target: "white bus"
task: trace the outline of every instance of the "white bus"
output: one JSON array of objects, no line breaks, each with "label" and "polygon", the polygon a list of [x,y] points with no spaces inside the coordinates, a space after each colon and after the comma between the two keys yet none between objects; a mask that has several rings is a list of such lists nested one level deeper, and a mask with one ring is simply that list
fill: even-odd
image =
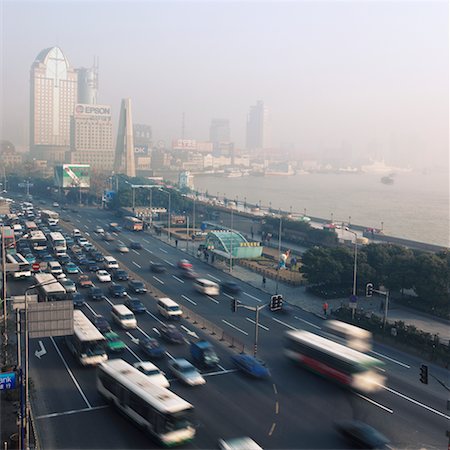
[{"label": "white bus", "polygon": [[94,366],[106,361],[108,358],[106,351],[106,339],[84,314],[81,310],[74,310],[74,334],[66,337],[66,342],[70,350],[83,366]]},{"label": "white bus", "polygon": [[372,333],[364,329],[347,323],[336,320],[326,320],[324,330],[330,338],[347,346],[361,352],[369,352],[372,348]]},{"label": "white bus", "polygon": [[25,228],[27,232],[28,233],[32,231],[33,230],[37,230],[38,227],[34,221],[26,221],[25,224]]},{"label": "white bus", "polygon": [[48,273],[37,273],[34,277],[36,282],[39,286],[36,287],[38,292],[38,301],[51,301],[68,300],[70,296],[65,289],[57,280],[52,274]]},{"label": "white bus", "polygon": [[97,375],[97,388],[100,394],[113,404],[123,413],[153,437],[165,446],[180,445],[193,439],[195,435],[195,429],[189,420],[193,410],[192,405],[169,390],[151,382],[146,375],[126,362],[120,359],[113,359],[99,365]]},{"label": "white bus", "polygon": [[292,330],[285,333],[284,352],[287,357],[314,372],[357,391],[366,393],[375,392],[382,389],[386,380],[379,370],[383,364],[375,358],[325,338],[306,331]]},{"label": "white bus", "polygon": [[34,231],[30,231],[28,239],[30,243],[33,250],[42,251],[47,249],[47,240],[44,233],[40,230],[32,230]]},{"label": "white bus", "polygon": [[19,253],[11,253],[6,255],[8,265],[6,267],[6,273],[11,277],[15,279],[26,278],[31,277],[31,269],[30,264],[24,257],[24,256]]},{"label": "white bus", "polygon": [[53,252],[56,256],[60,256],[66,254],[67,252],[67,248],[66,241],[62,233],[58,232],[52,232],[49,234],[49,238],[51,249],[52,247]]},{"label": "white bus", "polygon": [[49,224],[47,225],[55,225],[58,223],[59,219],[59,213],[49,210],[42,210],[41,213],[41,218]]}]

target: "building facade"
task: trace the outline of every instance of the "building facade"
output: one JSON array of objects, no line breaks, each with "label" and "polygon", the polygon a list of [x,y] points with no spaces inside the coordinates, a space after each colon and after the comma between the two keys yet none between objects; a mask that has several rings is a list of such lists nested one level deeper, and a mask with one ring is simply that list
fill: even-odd
[{"label": "building facade", "polygon": [[78,102],[82,104],[88,104],[93,105],[97,104],[98,84],[98,70],[95,64],[93,68],[80,68],[76,69],[77,74],[78,78]]},{"label": "building facade", "polygon": [[247,119],[246,148],[251,151],[266,149],[270,147],[269,138],[269,112],[263,101],[257,101],[256,105],[251,105]]},{"label": "building facade", "polygon": [[59,47],[46,48],[40,52],[31,66],[30,77],[30,149],[32,157],[47,160],[52,163],[57,162],[63,162],[70,147],[70,121],[77,99],[78,91],[77,74]]}]

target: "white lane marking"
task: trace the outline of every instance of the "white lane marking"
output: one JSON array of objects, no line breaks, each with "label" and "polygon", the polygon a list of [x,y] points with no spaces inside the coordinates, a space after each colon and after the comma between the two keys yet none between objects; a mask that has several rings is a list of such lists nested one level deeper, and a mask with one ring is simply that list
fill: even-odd
[{"label": "white lane marking", "polygon": [[175,360],[175,359],[170,353],[166,351],[165,353],[171,360]]},{"label": "white lane marking", "polygon": [[89,219],[87,219],[87,222],[91,223],[93,222]]},{"label": "white lane marking", "polygon": [[269,435],[270,437],[273,433],[275,429],[276,425],[276,424],[277,423],[273,422],[271,428],[269,432]]},{"label": "white lane marking", "polygon": [[248,336],[248,333],[234,325],[223,319],[222,318],[222,322],[226,324],[236,330]]},{"label": "white lane marking", "polygon": [[129,346],[125,344],[126,347],[129,352],[132,353],[133,356],[140,362],[142,362],[142,359],[132,350],[131,350]]},{"label": "white lane marking", "polygon": [[277,388],[275,384],[273,384],[274,393],[277,395],[278,393]]},{"label": "white lane marking", "polygon": [[234,299],[234,297],[226,293],[224,293],[222,294],[231,299]]},{"label": "white lane marking", "polygon": [[423,408],[440,416],[446,418],[444,419],[450,420],[450,416],[447,415],[416,400],[412,399],[412,398],[405,395],[386,386],[382,386],[384,389],[406,400]]},{"label": "white lane marking", "polygon": [[95,315],[93,316],[97,316],[98,315],[93,309],[87,302],[85,302],[85,306]]},{"label": "white lane marking", "polygon": [[143,238],[143,242],[148,243],[146,244],[150,244],[150,242],[148,240],[144,239]]},{"label": "white lane marking", "polygon": [[89,236],[90,236],[89,232],[85,232],[86,235]]},{"label": "white lane marking", "polygon": [[160,250],[164,253],[167,254],[168,253],[165,249],[161,248],[158,249]]},{"label": "white lane marking", "polygon": [[139,327],[136,327],[136,329],[140,331],[145,337],[150,338],[150,336],[144,331]]},{"label": "white lane marking", "polygon": [[136,267],[141,268],[141,266],[137,263],[133,261],[132,262]]},{"label": "white lane marking", "polygon": [[[263,325],[258,323],[258,326],[267,331],[269,331],[269,328],[268,328]],[[254,320],[247,317],[246,316],[246,320],[254,324],[255,324],[255,321]]]},{"label": "white lane marking", "polygon": [[321,327],[314,324],[299,317],[295,316],[294,317],[294,318],[307,324],[315,328],[320,329],[321,329]]},{"label": "white lane marking", "polygon": [[92,407],[92,406],[85,395],[68,365],[60,351],[53,337],[50,337],[51,340],[55,348],[71,378],[77,388],[79,392],[86,404],[89,409],[93,408]]},{"label": "white lane marking", "polygon": [[131,250],[135,253],[135,254],[140,255],[140,253],[134,249]]},{"label": "white lane marking", "polygon": [[222,370],[214,372],[202,374],[203,377],[208,377],[213,376],[226,374],[230,373],[234,373],[237,372],[237,369],[230,369],[226,370]]},{"label": "white lane marking", "polygon": [[223,371],[227,370],[222,366],[219,364],[216,365]]},{"label": "white lane marking", "polygon": [[147,249],[143,249],[146,251],[150,253],[151,254],[152,254],[154,253],[150,250],[146,248]]},{"label": "white lane marking", "polygon": [[180,296],[189,302],[194,305],[196,305],[198,304],[186,296],[184,295],[182,295]]},{"label": "white lane marking", "polygon": [[296,330],[296,328],[290,325],[285,323],[280,320],[273,317],[272,316],[272,320],[273,320],[281,324],[282,325],[287,327],[293,330]]},{"label": "white lane marking", "polygon": [[178,276],[172,275],[172,277],[181,283],[185,284],[184,283],[184,281],[177,277]]},{"label": "white lane marking", "polygon": [[109,408],[109,405],[100,405],[102,406],[97,406],[89,408],[84,408],[76,410],[72,410],[61,412],[52,413],[39,416],[36,417],[36,419],[44,419],[62,416],[91,411],[102,409]]},{"label": "white lane marking", "polygon": [[154,279],[159,282],[159,283],[164,285],[165,283],[161,280],[155,276],[153,276]]},{"label": "white lane marking", "polygon": [[83,226],[87,229],[89,229],[87,225],[85,225]]},{"label": "white lane marking", "polygon": [[393,414],[393,410],[392,410],[377,402],[363,395],[358,393],[357,395],[361,398],[374,405],[390,413],[391,414]]},{"label": "white lane marking", "polygon": [[213,279],[219,282],[220,282],[222,281],[218,278],[208,273],[207,276],[208,276]]},{"label": "white lane marking", "polygon": [[163,261],[167,263],[169,265],[173,267],[175,266],[173,263],[165,259]]},{"label": "white lane marking", "polygon": [[206,295],[207,298],[217,304],[219,303],[219,301],[208,295]]},{"label": "white lane marking", "polygon": [[151,317],[157,321],[161,324],[164,325],[164,322],[161,320],[156,316],[152,313],[147,310],[146,313],[151,316]]},{"label": "white lane marking", "polygon": [[263,302],[261,300],[252,295],[245,292],[243,292],[243,294],[259,302]]},{"label": "white lane marking", "polygon": [[80,223],[80,220],[78,219],[74,219],[79,223]]},{"label": "white lane marking", "polygon": [[382,358],[384,358],[399,365],[408,369],[412,368],[408,365],[392,358],[380,353],[379,353],[375,351],[370,352]]}]

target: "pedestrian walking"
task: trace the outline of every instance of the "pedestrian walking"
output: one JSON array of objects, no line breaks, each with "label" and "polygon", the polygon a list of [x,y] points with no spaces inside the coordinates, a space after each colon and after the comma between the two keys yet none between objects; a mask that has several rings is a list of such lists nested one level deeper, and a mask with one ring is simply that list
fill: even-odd
[{"label": "pedestrian walking", "polygon": [[175,239],[175,246],[178,247],[178,241],[179,240]]},{"label": "pedestrian walking", "polygon": [[323,312],[325,317],[327,317],[327,314],[329,306],[327,302],[324,302],[323,305]]},{"label": "pedestrian walking", "polygon": [[266,283],[266,279],[265,275],[263,275],[262,280],[262,284],[265,289]]}]

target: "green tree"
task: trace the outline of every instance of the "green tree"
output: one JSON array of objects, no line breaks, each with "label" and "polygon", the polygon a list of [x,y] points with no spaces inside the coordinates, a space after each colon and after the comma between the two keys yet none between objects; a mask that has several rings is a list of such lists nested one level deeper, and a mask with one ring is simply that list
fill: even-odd
[{"label": "green tree", "polygon": [[416,271],[414,283],[414,288],[416,293],[422,300],[432,304],[447,305],[449,300],[449,271],[448,258],[441,254],[421,253],[416,260]]},{"label": "green tree", "polygon": [[301,271],[307,278],[309,283],[314,284],[338,284],[341,282],[343,266],[336,258],[332,256],[330,249],[319,247],[314,247],[303,254],[302,261]]}]

